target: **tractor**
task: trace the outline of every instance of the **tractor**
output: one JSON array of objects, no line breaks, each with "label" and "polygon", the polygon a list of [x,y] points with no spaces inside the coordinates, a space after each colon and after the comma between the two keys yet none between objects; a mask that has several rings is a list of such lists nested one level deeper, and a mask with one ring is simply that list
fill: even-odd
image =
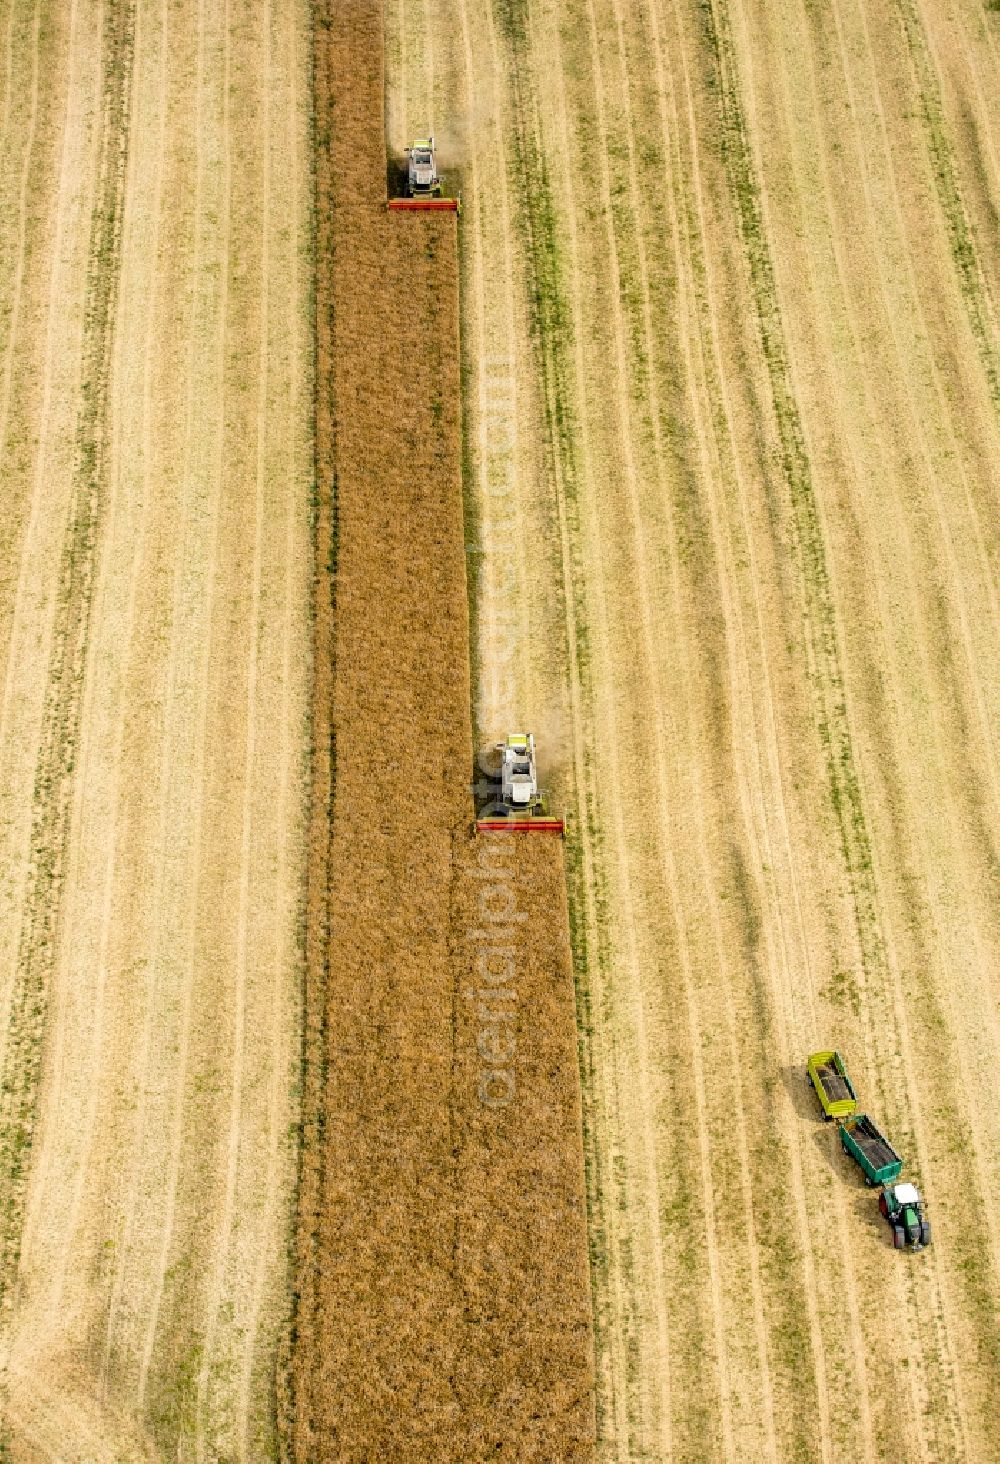
[{"label": "tractor", "polygon": [[931,1243],[931,1227],[923,1215],[923,1206],[918,1190],[911,1182],[888,1186],[881,1191],[879,1197],[879,1209],[892,1228],[894,1248],[901,1249],[908,1246],[915,1252]]}]

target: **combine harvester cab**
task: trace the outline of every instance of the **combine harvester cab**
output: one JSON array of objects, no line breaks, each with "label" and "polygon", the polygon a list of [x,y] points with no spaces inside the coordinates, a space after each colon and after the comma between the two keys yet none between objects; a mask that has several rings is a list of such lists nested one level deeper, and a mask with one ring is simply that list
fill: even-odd
[{"label": "combine harvester cab", "polygon": [[840,1125],[841,1145],[860,1167],[869,1186],[888,1186],[898,1178],[903,1166],[903,1161],[886,1138],[867,1115],[855,1112]]},{"label": "combine harvester cab", "polygon": [[562,835],[565,831],[563,821],[549,815],[545,798],[538,788],[533,733],[513,732],[504,741],[495,745],[494,752],[499,755],[499,797],[494,799],[480,812],[476,822],[477,832],[550,832]]},{"label": "combine harvester cab", "polygon": [[447,211],[461,213],[460,199],[442,197],[442,186],[437,164],[434,137],[415,139],[411,147],[406,149],[407,163],[406,196],[388,199],[388,209],[395,211]]},{"label": "combine harvester cab", "polygon": [[819,1100],[825,1120],[841,1120],[852,1114],[857,1108],[857,1096],[840,1053],[831,1050],[812,1054],[808,1059],[807,1070],[808,1080]]}]

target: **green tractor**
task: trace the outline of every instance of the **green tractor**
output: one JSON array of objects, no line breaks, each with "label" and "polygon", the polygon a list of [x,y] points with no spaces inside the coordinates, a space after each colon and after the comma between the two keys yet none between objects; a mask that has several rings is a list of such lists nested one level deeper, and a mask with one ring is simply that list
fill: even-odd
[{"label": "green tractor", "polygon": [[904,1183],[888,1186],[882,1190],[879,1196],[879,1209],[892,1228],[894,1248],[900,1249],[908,1246],[916,1252],[931,1243],[931,1228],[929,1222],[924,1218],[922,1201],[914,1184]]}]

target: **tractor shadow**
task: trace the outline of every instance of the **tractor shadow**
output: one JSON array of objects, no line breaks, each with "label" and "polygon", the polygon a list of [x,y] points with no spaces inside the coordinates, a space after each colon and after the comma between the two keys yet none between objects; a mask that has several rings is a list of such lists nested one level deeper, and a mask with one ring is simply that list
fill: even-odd
[{"label": "tractor shadow", "polygon": [[891,1231],[878,1210],[878,1189],[867,1185],[859,1169],[843,1148],[839,1135],[839,1127],[834,1120],[825,1120],[811,1081],[807,1077],[804,1065],[786,1065],[779,1072],[797,1119],[809,1122],[813,1131],[812,1140],[826,1165],[851,1194],[851,1209],[855,1219],[887,1249],[893,1250]]}]

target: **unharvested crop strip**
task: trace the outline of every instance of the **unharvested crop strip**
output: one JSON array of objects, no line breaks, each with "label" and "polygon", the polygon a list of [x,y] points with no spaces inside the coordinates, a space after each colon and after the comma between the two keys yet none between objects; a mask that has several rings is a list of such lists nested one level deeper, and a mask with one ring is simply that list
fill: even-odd
[{"label": "unharvested crop strip", "polygon": [[524,926],[518,1103],[500,1115],[482,1099],[480,991],[475,991],[483,848],[471,836],[472,742],[461,467],[456,216],[397,214],[385,210],[381,0],[347,0],[314,7],[317,240],[317,531],[312,871],[309,884],[306,1061],[297,1293],[285,1430],[287,1451],[295,1460],[376,1457],[469,1461],[508,1448],[519,1458],[589,1458],[592,1442],[591,1351],[575,1041],[568,939],[561,939],[562,859],[557,842],[501,839]]},{"label": "unharvested crop strip", "polygon": [[64,880],[100,527],[107,492],[108,408],[132,86],[135,0],[112,0],[105,12],[102,61],[103,84],[96,199],[92,217],[84,315],[81,404],[77,425],[75,467],[60,568],[51,657],[35,779],[30,846],[30,866],[0,1101],[0,1192],[6,1198],[0,1220],[0,1313],[9,1306],[19,1258],[23,1206],[35,1120],[44,1026],[51,972],[58,955],[62,891]]}]

